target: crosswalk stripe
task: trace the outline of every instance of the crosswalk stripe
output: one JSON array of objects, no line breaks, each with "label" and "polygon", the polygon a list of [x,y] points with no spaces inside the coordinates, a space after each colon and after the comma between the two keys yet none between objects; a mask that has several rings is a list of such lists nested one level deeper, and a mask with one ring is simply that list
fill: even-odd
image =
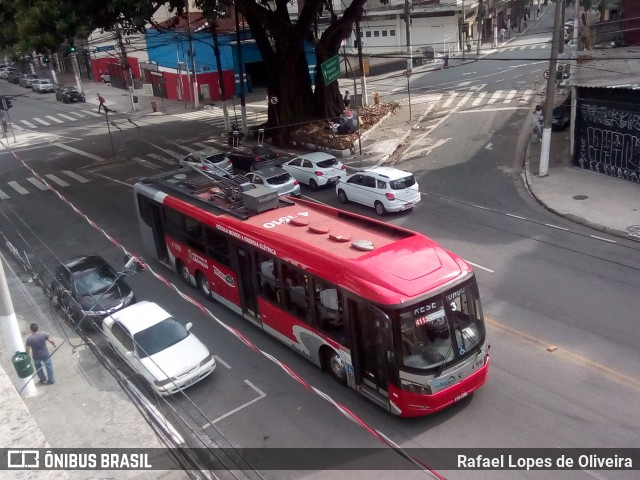
[{"label": "crosswalk stripe", "polygon": [[45,176],[62,187],[65,187],[71,185],[66,182],[55,175],[53,174],[45,174]]},{"label": "crosswalk stripe", "polygon": [[104,116],[100,113],[97,113],[92,111],[82,110],[83,113],[99,117],[103,117]]},{"label": "crosswalk stripe", "polygon": [[182,159],[185,155],[175,151],[168,149],[164,148],[165,152],[166,152],[172,156],[177,160],[178,159]]},{"label": "crosswalk stripe", "polygon": [[86,118],[84,117],[86,116],[81,113],[74,111],[70,111],[69,113],[73,115],[75,115],[82,118]]},{"label": "crosswalk stripe", "polygon": [[20,122],[26,125],[31,128],[37,128],[37,126],[25,120],[20,120]]},{"label": "crosswalk stripe", "polygon": [[37,179],[33,177],[28,177],[27,180],[28,181],[41,190],[48,190],[48,188],[45,184],[41,182]]},{"label": "crosswalk stripe", "polygon": [[149,153],[148,156],[152,158],[167,164],[175,166],[177,162],[175,159],[168,159],[154,153]]},{"label": "crosswalk stripe", "polygon": [[29,193],[29,191],[24,188],[14,181],[11,181],[7,183],[10,186],[19,193],[23,195],[25,195]]},{"label": "crosswalk stripe", "polygon": [[33,120],[42,124],[42,125],[49,126],[52,124],[50,123],[45,121],[37,117],[35,117],[31,119]]},{"label": "crosswalk stripe", "polygon": [[64,121],[58,119],[55,117],[48,115],[44,117],[60,124],[65,122],[62,122]]},{"label": "crosswalk stripe", "polygon": [[472,106],[475,106],[479,105],[483,98],[486,96],[487,92],[481,92],[476,99],[472,102]]},{"label": "crosswalk stripe", "polygon": [[531,89],[526,89],[524,93],[519,101],[519,103],[526,103],[529,101],[529,97],[533,94],[533,90]]},{"label": "crosswalk stripe", "polygon": [[0,191],[0,199],[5,200],[9,199],[11,197],[5,193],[1,190]]},{"label": "crosswalk stripe", "polygon": [[516,90],[510,90],[509,92],[503,101],[503,103],[510,103],[511,101],[515,96],[517,92]]},{"label": "crosswalk stripe", "polygon": [[451,92],[449,98],[444,102],[442,106],[445,107],[446,107],[450,106],[453,101],[458,95],[460,93],[456,92]]},{"label": "crosswalk stripe", "polygon": [[151,169],[156,170],[160,168],[159,166],[152,163],[139,157],[132,157],[131,160]]},{"label": "crosswalk stripe", "polygon": [[202,142],[194,142],[194,145],[201,147],[204,150],[210,150],[212,149],[211,145],[208,145]]},{"label": "crosswalk stripe", "polygon": [[468,92],[460,101],[456,106],[456,108],[461,108],[469,99],[472,96],[473,92]]},{"label": "crosswalk stripe", "polygon": [[501,96],[502,92],[502,90],[497,90],[491,97],[487,103],[487,104],[491,104],[495,103],[497,99]]},{"label": "crosswalk stripe", "polygon": [[59,116],[67,119],[72,121],[76,121],[78,119],[74,117],[73,117],[63,114],[58,114]]},{"label": "crosswalk stripe", "polygon": [[68,176],[76,180],[81,183],[87,183],[90,181],[89,180],[79,175],[72,171],[66,170],[62,170],[63,173]]},{"label": "crosswalk stripe", "polygon": [[188,152],[189,153],[197,153],[196,151],[189,147],[181,145],[176,145],[180,148]]}]

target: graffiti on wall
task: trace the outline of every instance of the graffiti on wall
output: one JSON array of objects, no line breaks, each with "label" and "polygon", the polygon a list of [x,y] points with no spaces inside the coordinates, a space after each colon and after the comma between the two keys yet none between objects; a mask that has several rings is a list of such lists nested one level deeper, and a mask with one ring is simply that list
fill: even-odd
[{"label": "graffiti on wall", "polygon": [[578,109],[578,149],[576,149],[576,162],[578,166],[597,172],[631,181],[640,183],[640,112],[620,109],[607,106],[582,103]]}]

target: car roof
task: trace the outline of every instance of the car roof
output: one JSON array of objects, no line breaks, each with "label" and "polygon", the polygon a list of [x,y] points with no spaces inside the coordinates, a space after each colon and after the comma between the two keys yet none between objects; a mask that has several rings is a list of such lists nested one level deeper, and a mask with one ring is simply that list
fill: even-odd
[{"label": "car roof", "polygon": [[412,175],[412,173],[391,167],[373,167],[360,172],[363,173],[373,173],[379,176],[384,177],[390,180],[394,180],[407,177]]},{"label": "car roof", "polygon": [[274,166],[266,166],[264,167],[256,168],[253,173],[258,174],[259,176],[267,178],[283,174],[288,174],[288,172],[282,168]]},{"label": "car roof", "polygon": [[156,303],[147,301],[141,301],[112,314],[111,317],[120,323],[133,335],[154,325],[171,316],[171,315]]},{"label": "car roof", "polygon": [[333,159],[337,158],[333,155],[329,154],[325,152],[314,152],[306,154],[297,157],[301,159],[306,159],[315,162],[317,162],[329,159]]},{"label": "car roof", "polygon": [[109,264],[101,257],[96,255],[91,255],[89,256],[77,256],[70,259],[62,263],[66,268],[72,272],[81,271]]}]

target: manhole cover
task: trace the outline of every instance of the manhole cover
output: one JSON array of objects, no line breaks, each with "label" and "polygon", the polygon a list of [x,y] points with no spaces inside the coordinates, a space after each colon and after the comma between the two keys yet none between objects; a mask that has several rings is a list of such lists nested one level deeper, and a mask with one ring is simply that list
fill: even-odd
[{"label": "manhole cover", "polygon": [[584,195],[577,195],[573,196],[573,199],[578,200],[584,200],[588,199],[588,196]]}]

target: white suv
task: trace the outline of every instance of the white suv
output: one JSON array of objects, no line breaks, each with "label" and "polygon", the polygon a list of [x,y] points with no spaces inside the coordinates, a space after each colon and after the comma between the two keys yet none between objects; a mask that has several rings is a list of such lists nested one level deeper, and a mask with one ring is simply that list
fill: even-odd
[{"label": "white suv", "polygon": [[349,176],[339,182],[336,186],[336,192],[341,202],[346,204],[350,201],[373,207],[379,215],[383,215],[387,212],[397,212],[411,209],[420,202],[421,198],[418,185],[412,173],[389,167],[372,167]]}]

